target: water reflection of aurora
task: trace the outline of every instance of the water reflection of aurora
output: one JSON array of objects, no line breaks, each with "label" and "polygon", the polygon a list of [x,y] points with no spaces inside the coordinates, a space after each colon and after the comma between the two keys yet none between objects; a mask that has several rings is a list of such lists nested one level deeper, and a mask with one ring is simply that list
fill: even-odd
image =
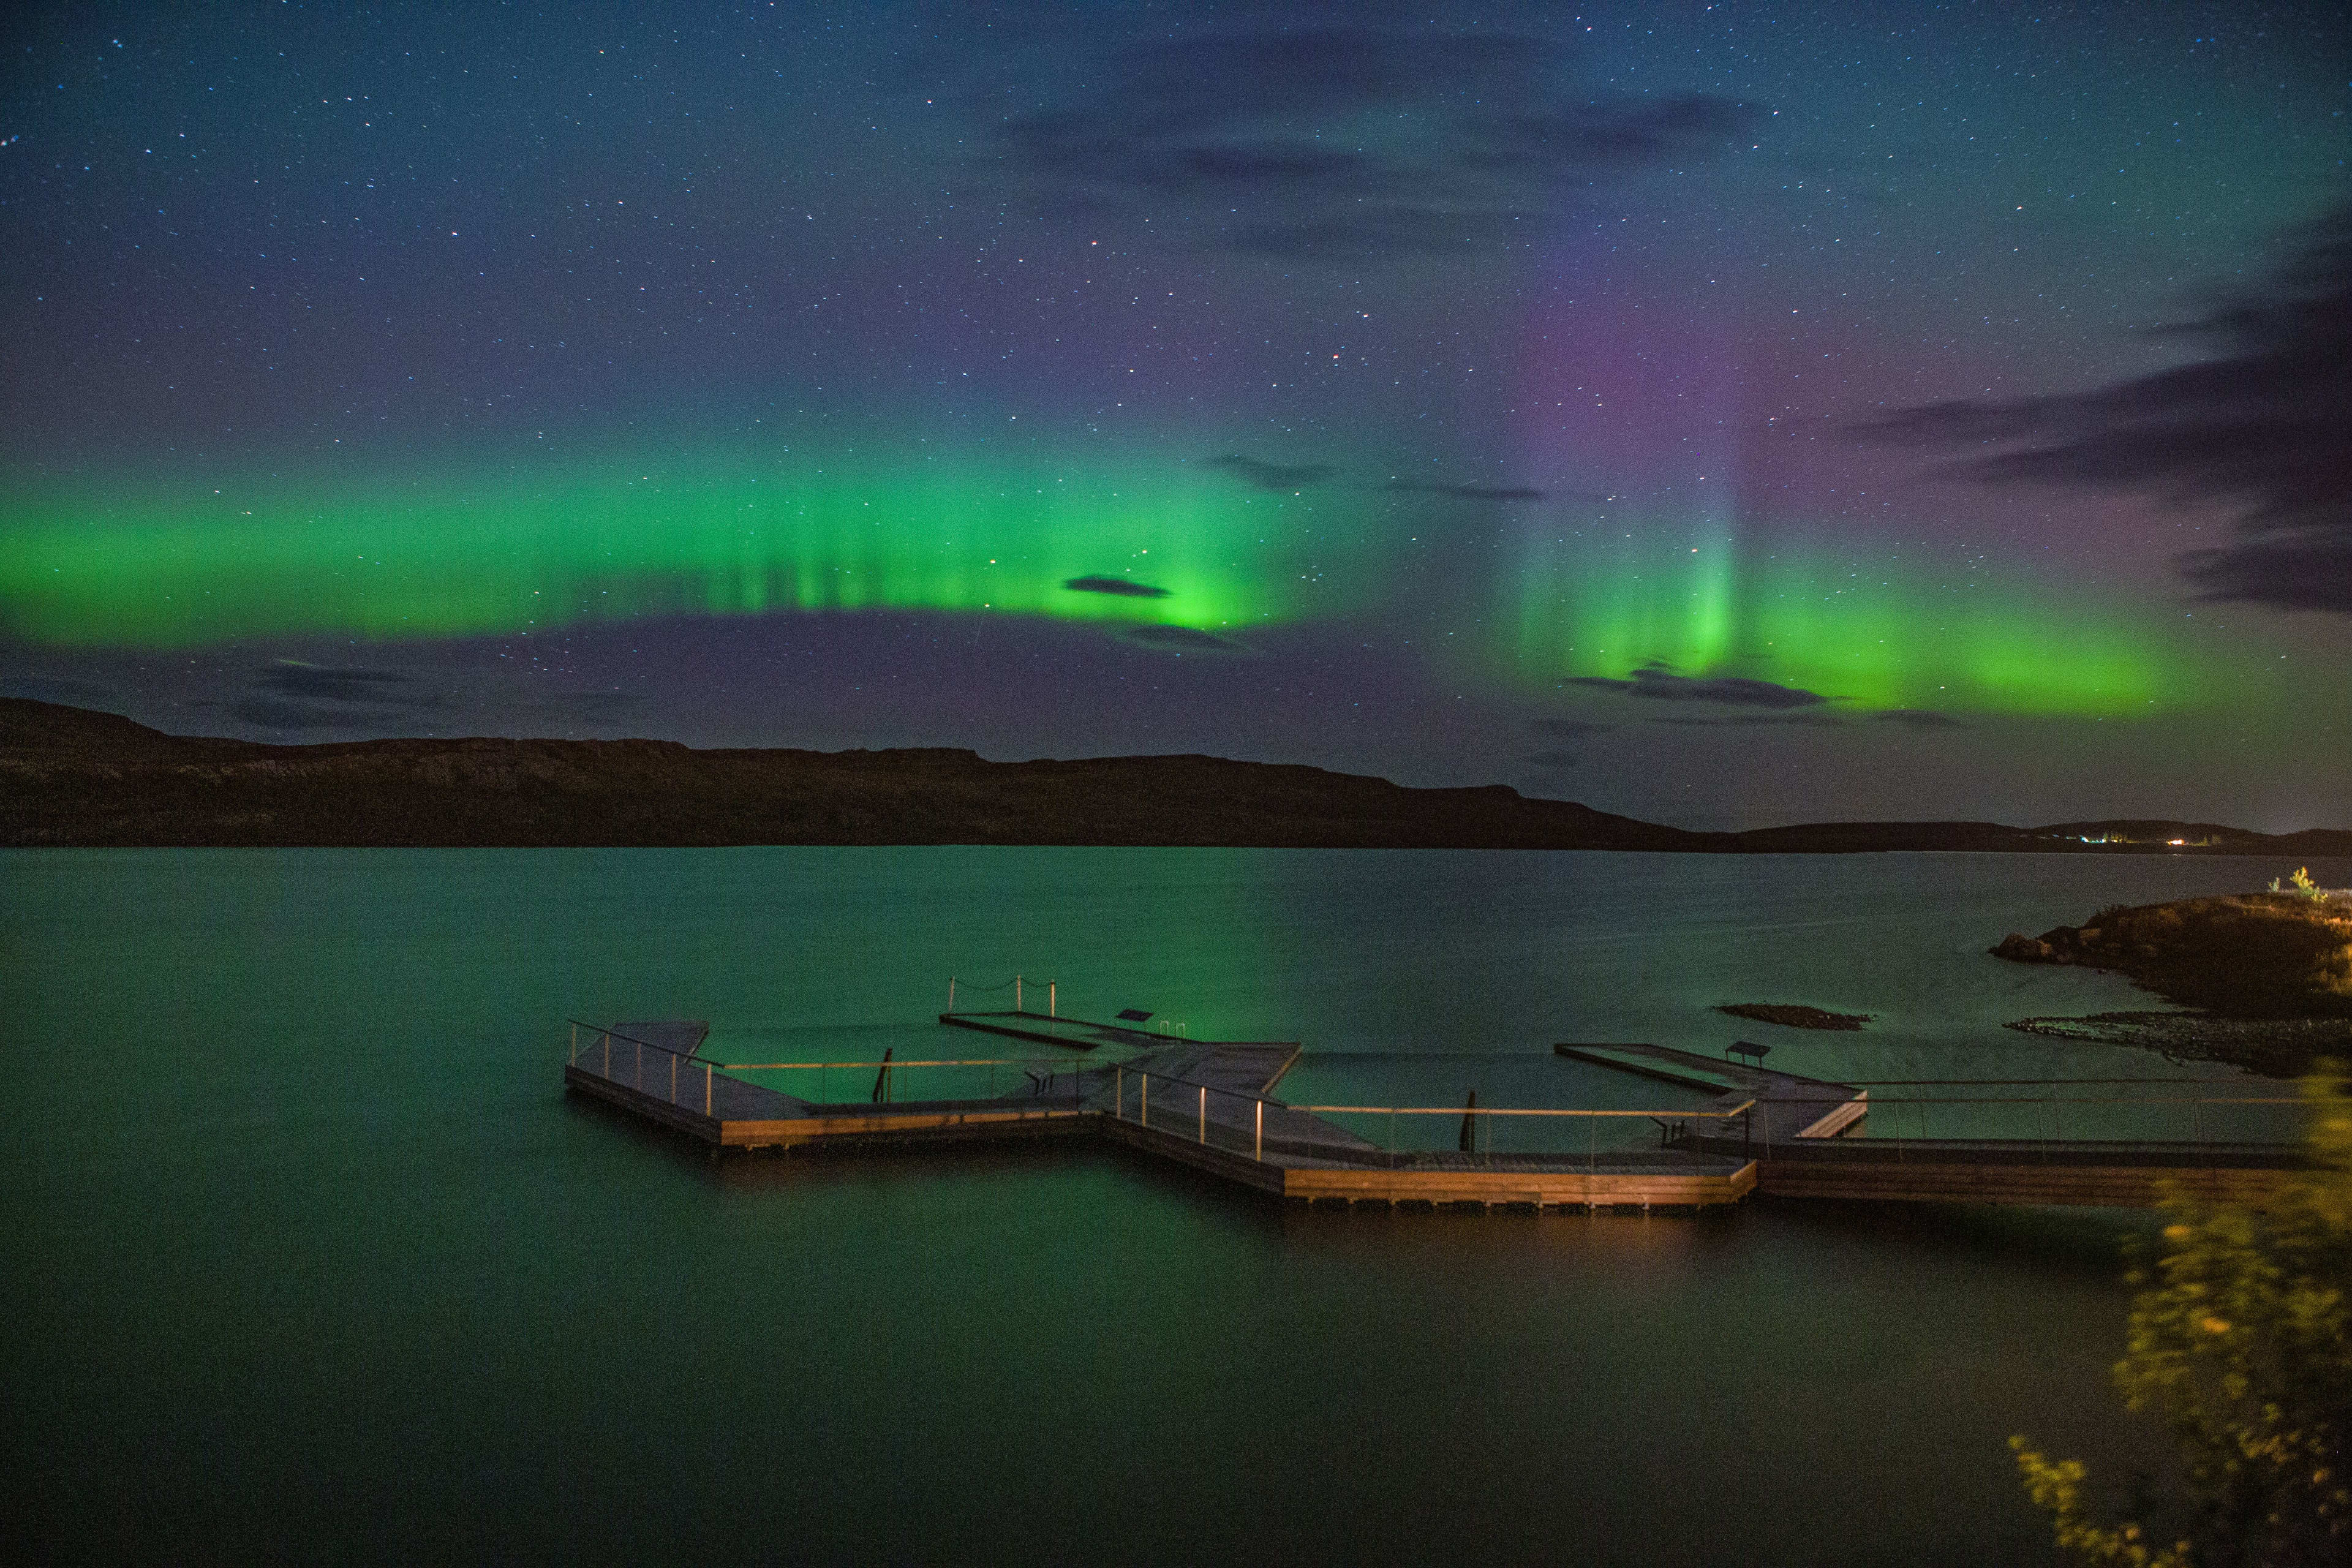
[{"label": "water reflection of aurora", "polygon": [[[1599,536],[1511,535],[1475,568],[1444,565],[1442,529],[1376,491],[1339,488],[1302,495],[1255,492],[1215,475],[1152,465],[1107,476],[1056,469],[862,468],[831,462],[802,472],[738,468],[684,479],[656,471],[605,471],[558,484],[512,479],[428,488],[267,484],[22,492],[0,515],[0,628],[33,644],[158,649],[317,636],[384,641],[500,636],[642,616],[913,610],[1191,628],[1230,638],[1279,625],[1406,626],[1418,647],[1438,642],[1452,670],[1523,698],[1576,676],[1618,677],[1654,660],[1688,674],[1745,674],[1871,707],[2036,714],[2141,715],[2210,705],[2223,670],[2155,615],[1979,574],[1956,581],[1814,549],[1763,552],[1664,515]],[[1072,579],[1119,579],[1161,595],[1072,591]]]}]

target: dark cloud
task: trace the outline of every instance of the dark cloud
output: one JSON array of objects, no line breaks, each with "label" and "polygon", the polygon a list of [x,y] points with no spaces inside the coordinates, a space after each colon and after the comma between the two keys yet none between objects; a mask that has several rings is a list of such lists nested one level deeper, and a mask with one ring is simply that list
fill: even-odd
[{"label": "dark cloud", "polygon": [[1120,596],[1145,598],[1160,598],[1171,596],[1172,590],[1133,582],[1129,579],[1098,575],[1087,575],[1066,580],[1062,585],[1066,590]]},{"label": "dark cloud", "polygon": [[1650,723],[1684,727],[1724,727],[1741,728],[1798,726],[1804,727],[1841,727],[1846,721],[1839,716],[1825,712],[1808,710],[1756,714],[1653,717],[1648,720]]},{"label": "dark cloud", "polygon": [[2237,537],[2230,543],[2189,553],[2179,564],[2204,599],[2352,614],[2352,204],[2303,230],[2298,248],[2265,284],[2222,300],[2198,320],[2168,331],[2213,345],[2210,358],[2083,394],[2000,402],[1954,402],[1908,409],[1859,428],[1870,438],[1926,446],[1980,448],[1949,471],[1987,482],[2034,482],[2146,492],[2174,502],[2216,502],[2237,511]]},{"label": "dark cloud", "polygon": [[396,670],[279,661],[251,675],[248,689],[223,701],[194,701],[188,706],[216,707],[245,724],[270,731],[309,731],[347,729],[376,731],[408,715],[440,706],[440,694],[414,677]]},{"label": "dark cloud", "polygon": [[[303,731],[371,727],[390,714],[390,710],[322,706],[259,695],[238,699],[219,706],[232,718],[255,728],[276,731]],[[189,706],[210,707],[212,702],[196,702]]]},{"label": "dark cloud", "polygon": [[268,667],[256,678],[253,684],[272,696],[303,701],[331,701],[421,707],[434,706],[438,698],[407,674],[393,670],[328,667],[283,662]]},{"label": "dark cloud", "polygon": [[119,688],[88,680],[29,675],[0,678],[0,696],[29,700],[118,712],[127,695]]},{"label": "dark cloud", "polygon": [[1562,91],[1570,62],[1559,44],[1511,35],[1407,34],[1340,26],[1191,38],[1129,51],[1105,63],[1096,79],[1105,84],[1080,100],[1013,118],[998,130],[999,143],[1041,209],[1058,216],[1146,218],[1202,246],[1282,256],[1347,259],[1472,249],[1531,237],[1526,226],[1551,208],[1559,193],[1646,169],[1711,157],[1759,123],[1762,110],[1716,96],[1571,100]]},{"label": "dark cloud", "polygon": [[1291,491],[1326,482],[1339,472],[1336,467],[1324,464],[1286,465],[1266,462],[1238,455],[1229,454],[1205,460],[1207,466],[1225,471],[1255,488],[1270,491]]},{"label": "dark cloud", "polygon": [[1763,680],[1738,677],[1689,677],[1655,664],[1633,670],[1626,679],[1594,677],[1570,677],[1566,684],[1617,691],[1624,695],[1655,700],[1709,703],[1778,710],[1819,707],[1832,700],[1822,694]]},{"label": "dark cloud", "polygon": [[1866,716],[1874,721],[1891,723],[1918,731],[1958,729],[1966,727],[1963,721],[1953,716],[1937,710],[1880,710]]},{"label": "dark cloud", "polygon": [[1570,719],[1539,719],[1530,721],[1528,727],[1539,733],[1562,740],[1578,740],[1615,730],[1618,726],[1612,722]]},{"label": "dark cloud", "polygon": [[1531,501],[1544,499],[1546,492],[1538,489],[1512,487],[1489,487],[1472,484],[1452,484],[1397,479],[1390,481],[1384,488],[1390,491],[1429,494],[1460,500],[1482,501]]},{"label": "dark cloud", "polygon": [[1124,628],[1120,634],[1124,640],[1149,647],[1181,652],[1193,651],[1230,653],[1242,651],[1240,645],[1203,631],[1177,626],[1150,625]]}]

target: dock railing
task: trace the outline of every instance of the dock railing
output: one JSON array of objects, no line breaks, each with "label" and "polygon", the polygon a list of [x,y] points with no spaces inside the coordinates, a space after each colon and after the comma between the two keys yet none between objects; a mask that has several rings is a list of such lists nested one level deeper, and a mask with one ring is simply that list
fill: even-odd
[{"label": "dock railing", "polygon": [[1737,1141],[1749,1131],[1753,1100],[1725,1109],[1619,1110],[1281,1103],[1262,1096],[1128,1065],[1108,1069],[1111,1080],[1103,1108],[1119,1121],[1256,1161],[1317,1159],[1391,1168],[1494,1169],[1532,1160],[1549,1165],[1584,1163],[1590,1170],[1611,1164],[1717,1166],[1727,1157],[1680,1134],[1695,1123],[1712,1124]]},{"label": "dock railing", "polygon": [[[2002,1144],[2015,1149],[2153,1148],[2222,1160],[2234,1152],[2289,1151],[2302,1144],[2312,1101],[2300,1094],[2193,1091],[2237,1087],[2206,1079],[2085,1079],[2074,1080],[1860,1080],[1848,1087],[1866,1090],[1867,1114],[1840,1135],[1840,1140],[1891,1149],[1898,1159],[1925,1145]],[[1759,1097],[1769,1107],[1819,1106],[1824,1113],[1849,1100],[1845,1093],[1820,1096],[1775,1091]],[[1758,1154],[1767,1159],[1774,1153],[1772,1124],[1788,1119],[1759,1115],[1755,1131]],[[1777,1135],[1780,1145],[1790,1142],[1784,1131]]]},{"label": "dock railing", "polygon": [[634,1037],[608,1027],[569,1020],[568,1064],[683,1109],[712,1114],[718,1090],[715,1063],[687,1051]]},{"label": "dock railing", "polygon": [[[609,1027],[570,1021],[569,1064],[685,1110],[713,1117],[724,1110],[725,1084],[737,1080],[820,1106],[926,1100],[998,1100],[1081,1106],[1098,1069],[1085,1069],[1067,1058],[906,1059],[888,1058],[859,1061],[729,1062],[639,1038]],[[772,1082],[746,1074],[784,1074]]]}]

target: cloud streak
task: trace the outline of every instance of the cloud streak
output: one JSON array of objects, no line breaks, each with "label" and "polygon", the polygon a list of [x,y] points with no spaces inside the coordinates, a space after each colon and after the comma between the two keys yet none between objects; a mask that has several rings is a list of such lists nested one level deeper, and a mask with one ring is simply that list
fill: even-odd
[{"label": "cloud streak", "polygon": [[1191,38],[1126,51],[1106,61],[1094,79],[1103,84],[1066,102],[1005,121],[997,145],[1038,208],[1051,216],[1151,219],[1154,233],[1181,232],[1197,246],[1280,257],[1348,260],[1471,251],[1532,237],[1528,222],[1553,208],[1559,195],[1644,171],[1711,159],[1761,123],[1763,110],[1706,93],[1653,99],[1571,97],[1564,89],[1571,59],[1552,41],[1507,34],[1405,33],[1345,26]]},{"label": "cloud streak", "polygon": [[2040,483],[2151,494],[2171,503],[2218,503],[2238,514],[2234,540],[2180,557],[2179,568],[2207,601],[2245,601],[2284,609],[2352,614],[2352,203],[2303,230],[2298,247],[2265,283],[2221,300],[2200,318],[2169,331],[2213,345],[2210,358],[2083,394],[1996,402],[1952,402],[1911,408],[1857,428],[1864,437],[1915,446],[1980,448],[1946,470],[1987,483]]},{"label": "cloud streak", "polygon": [[1570,677],[1565,684],[1613,692],[1652,701],[1711,703],[1730,706],[1781,710],[1821,707],[1832,700],[1820,693],[1748,677],[1687,677],[1658,665],[1635,668],[1625,678]]},{"label": "cloud streak", "polygon": [[1276,492],[1293,491],[1327,482],[1339,472],[1335,466],[1325,464],[1286,465],[1263,461],[1233,453],[1207,459],[1206,466],[1223,471],[1257,489]]},{"label": "cloud streak", "polygon": [[1519,487],[1490,487],[1473,484],[1455,484],[1397,479],[1390,481],[1384,488],[1389,491],[1426,494],[1464,500],[1500,502],[1532,501],[1544,499],[1546,492],[1538,489]]},{"label": "cloud streak", "polygon": [[1136,583],[1129,579],[1101,575],[1085,575],[1064,581],[1062,585],[1066,590],[1117,596],[1155,599],[1171,596],[1172,589]]}]

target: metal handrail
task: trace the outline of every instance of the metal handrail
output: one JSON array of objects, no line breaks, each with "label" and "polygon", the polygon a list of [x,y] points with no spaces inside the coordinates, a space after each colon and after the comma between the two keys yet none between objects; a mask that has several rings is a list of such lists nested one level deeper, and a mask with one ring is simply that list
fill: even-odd
[{"label": "metal handrail", "polygon": [[1608,1110],[1477,1107],[1465,1106],[1424,1108],[1413,1107],[1284,1104],[1280,1108],[1310,1113],[1402,1115],[1482,1116],[1642,1117],[1653,1119],[1729,1118],[1740,1115],[1754,1108],[1759,1101],[1751,1100],[1728,1110]]}]

